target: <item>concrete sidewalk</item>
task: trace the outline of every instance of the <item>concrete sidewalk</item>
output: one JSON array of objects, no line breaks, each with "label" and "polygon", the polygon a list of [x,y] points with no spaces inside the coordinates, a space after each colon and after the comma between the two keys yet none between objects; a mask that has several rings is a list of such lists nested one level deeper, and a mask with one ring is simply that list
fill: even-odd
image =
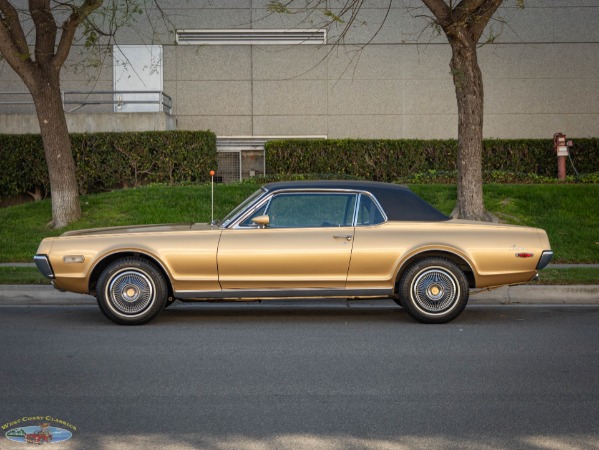
[{"label": "concrete sidewalk", "polygon": [[[470,304],[599,304],[599,285],[574,285],[548,286],[520,285],[518,286],[506,286],[489,291],[471,290]],[[0,285],[0,306],[70,305],[96,305],[95,298],[87,295],[60,292],[47,285]],[[326,299],[327,304],[341,304],[346,303],[346,299]],[[268,304],[288,304],[290,300],[271,300]],[[312,303],[324,301],[311,299]],[[355,304],[360,301],[351,301],[350,304]]]}]

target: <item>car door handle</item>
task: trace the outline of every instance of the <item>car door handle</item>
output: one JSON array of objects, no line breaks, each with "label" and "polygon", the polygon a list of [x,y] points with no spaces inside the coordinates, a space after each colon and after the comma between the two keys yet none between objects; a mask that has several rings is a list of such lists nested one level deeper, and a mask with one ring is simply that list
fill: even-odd
[{"label": "car door handle", "polygon": [[346,239],[347,241],[351,241],[353,237],[352,235],[334,235],[333,238],[338,239]]}]

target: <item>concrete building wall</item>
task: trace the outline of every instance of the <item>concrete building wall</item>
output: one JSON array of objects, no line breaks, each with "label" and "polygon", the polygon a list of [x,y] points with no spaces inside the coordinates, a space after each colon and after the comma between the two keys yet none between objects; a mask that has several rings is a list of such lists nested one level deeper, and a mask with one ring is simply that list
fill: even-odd
[{"label": "concrete building wall", "polygon": [[[109,132],[165,131],[177,129],[175,117],[162,112],[146,112],[142,113],[125,113],[121,114],[107,113],[75,113],[66,115],[69,132],[78,133]],[[36,114],[0,114],[0,132],[7,134],[24,134],[40,132],[38,120]]]},{"label": "concrete building wall", "polygon": [[[209,129],[221,136],[283,136],[320,135],[332,138],[455,138],[457,131],[456,101],[449,65],[451,50],[444,36],[432,34],[421,14],[428,12],[418,0],[394,0],[387,12],[388,0],[367,0],[343,45],[332,46],[340,29],[329,29],[329,45],[304,45],[177,45],[157,11],[150,12],[154,19],[118,32],[122,44],[158,43],[163,45],[164,63],[164,91],[172,97],[178,129]],[[494,42],[479,49],[479,59],[485,86],[485,136],[504,138],[549,138],[558,130],[576,137],[599,136],[599,26],[599,0],[527,0],[525,9],[517,8],[514,0],[506,0],[487,29],[487,36],[497,35]],[[163,0],[164,11],[177,29],[249,29],[319,28],[323,14],[271,14],[266,8],[268,0]],[[63,79],[63,90],[112,89],[112,68],[107,60],[94,84],[89,82],[89,71],[77,72],[67,66]],[[20,81],[5,67],[0,74],[0,91],[15,90]],[[72,62],[78,61],[78,49],[73,49]],[[387,19],[373,39],[386,14]]]}]

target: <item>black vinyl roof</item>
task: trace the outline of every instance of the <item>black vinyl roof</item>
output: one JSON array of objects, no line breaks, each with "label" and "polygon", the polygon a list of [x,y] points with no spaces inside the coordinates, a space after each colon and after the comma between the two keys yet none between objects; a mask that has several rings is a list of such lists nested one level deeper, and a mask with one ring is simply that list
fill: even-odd
[{"label": "black vinyl roof", "polygon": [[374,196],[382,207],[389,220],[394,221],[426,221],[431,222],[451,219],[412,192],[409,188],[405,186],[379,182],[346,180],[332,181],[326,181],[295,181],[267,183],[263,188],[270,192],[293,189],[337,189],[368,192]]}]

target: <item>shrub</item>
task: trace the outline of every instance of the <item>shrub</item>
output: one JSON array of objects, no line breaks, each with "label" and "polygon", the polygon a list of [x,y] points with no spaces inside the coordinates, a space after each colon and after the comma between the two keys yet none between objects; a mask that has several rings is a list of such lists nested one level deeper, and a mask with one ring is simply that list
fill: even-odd
[{"label": "shrub", "polygon": [[[451,182],[455,179],[457,144],[456,140],[279,140],[266,143],[266,162],[268,175],[331,173],[346,176],[382,181],[425,182],[429,179]],[[537,176],[537,181],[556,177],[557,163],[552,140],[547,139],[505,140],[490,139],[484,141],[483,156],[483,170],[486,180],[511,182],[510,179],[526,179]],[[599,138],[587,139],[573,139],[572,160],[580,174],[599,173]],[[569,172],[573,172],[569,164]]]},{"label": "shrub", "polygon": [[[163,132],[98,133],[71,134],[73,156],[77,167],[77,181],[81,194],[102,191],[117,187],[135,186],[141,183],[154,182],[201,182],[209,180],[209,169],[217,166],[216,149],[216,138],[213,132],[167,131]],[[0,197],[12,196],[41,189],[47,193],[50,189],[42,142],[40,135],[0,135]]]}]

